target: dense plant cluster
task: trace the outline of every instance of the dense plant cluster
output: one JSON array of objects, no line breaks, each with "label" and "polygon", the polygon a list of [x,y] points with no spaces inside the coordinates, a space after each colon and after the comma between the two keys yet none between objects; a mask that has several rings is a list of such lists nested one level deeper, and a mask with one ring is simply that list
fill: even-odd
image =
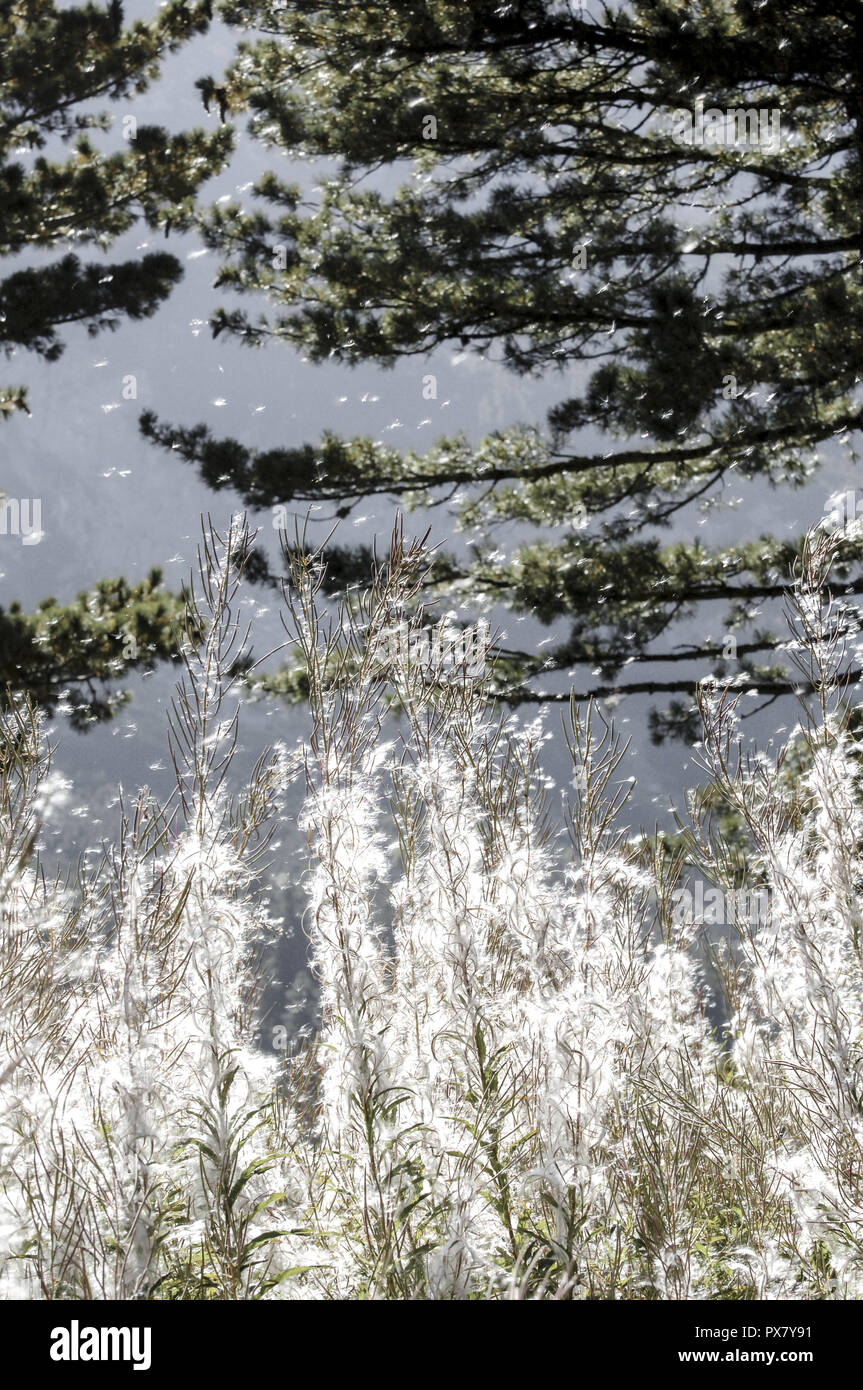
[{"label": "dense plant cluster", "polygon": [[[537,761],[543,728],[492,716],[480,689],[484,676],[408,642],[398,663],[383,658],[392,627],[426,620],[417,604],[431,553],[398,531],[370,589],[339,622],[322,618],[323,559],[300,543],[290,552],[289,627],[309,672],[314,732],[305,746],[262,758],[236,801],[225,781],[237,740],[236,677],[244,642],[234,613],[249,534],[236,520],[226,536],[205,535],[195,621],[170,725],[177,791],[162,805],[146,791],[122,807],[116,839],[77,878],[49,881],[38,864],[39,821],[52,785],[39,717],[23,702],[4,715],[0,776],[1,1046],[0,1062],[0,1284],[4,1298],[750,1299],[860,1297],[863,1278],[860,1096],[863,1085],[859,761],[834,675],[856,640],[853,614],[826,594],[834,539],[812,536],[798,580],[790,648],[821,695],[800,730],[810,756],[792,787],[778,757],[744,756],[733,694],[703,688],[703,764],[748,834],[746,873],[769,894],[770,912],[716,949],[713,995],[696,951],[698,921],[680,923],[670,904],[681,874],[698,870],[716,884],[739,888],[740,855],[705,823],[695,797],[683,860],[619,828],[621,747],[596,708],[570,713],[573,778],[563,854]],[[304,925],[321,991],[318,1034],[285,1057],[254,1045],[257,946],[272,922],[259,873],[289,782],[305,776],[309,858]],[[385,695],[396,691],[399,718],[393,723]]]},{"label": "dense plant cluster", "polygon": [[[143,435],[194,467],[210,488],[233,487],[251,509],[318,503],[346,514],[388,494],[404,505],[446,506],[468,541],[435,570],[434,582],[478,615],[498,603],[550,626],[547,643],[501,646],[495,690],[512,704],[627,693],[653,696],[653,737],[698,737],[693,685],[701,673],[746,678],[766,701],[787,700],[781,609],[788,572],[826,499],[812,490],[778,531],[767,498],[776,486],[787,501],[838,454],[850,486],[861,424],[861,82],[862,7],[798,0],[780,13],[762,0],[610,0],[584,5],[551,0],[368,0],[222,0],[220,14],[244,35],[226,73],[199,82],[204,98],[248,119],[268,166],[250,188],[199,213],[200,235],[220,260],[212,332],[253,348],[289,344],[313,360],[400,366],[397,434],[369,415],[369,431],[341,437],[332,417],[318,440],[301,441],[290,428],[259,440],[196,418],[167,422],[157,400],[140,417]],[[543,425],[511,412],[489,432],[480,412],[470,417],[469,434],[453,433],[446,404],[467,398],[461,358],[474,353],[561,392]],[[335,584],[368,579],[363,546],[345,545]],[[863,591],[861,538],[848,532],[841,562],[855,593]],[[290,668],[272,688],[288,698],[304,688]],[[298,159],[321,173],[298,180]]]},{"label": "dense plant cluster", "polygon": [[[132,228],[167,234],[190,227],[198,188],[226,164],[234,144],[229,130],[176,132],[138,122],[127,107],[159,77],[165,60],[208,29],[210,4],[177,0],[158,6],[155,19],[125,22],[122,3],[59,5],[50,0],[0,5],[0,356],[16,360],[16,376],[23,352],[53,363],[63,354],[67,333],[79,324],[91,338],[154,315],[183,277],[182,261],[166,248],[113,261],[108,250]],[[110,718],[130,697],[118,682],[134,671],[151,671],[161,661],[178,659],[175,626],[184,619],[183,596],[157,589],[160,581],[155,568],[143,583],[107,576],[73,602],[47,597],[30,613],[14,602],[0,607],[0,704],[21,693],[49,712],[63,708],[78,729]],[[32,407],[26,387],[0,380],[0,425],[11,429],[8,459],[15,457],[16,417]],[[0,537],[20,534],[19,498],[5,496],[10,481],[5,470],[0,480]],[[36,414],[62,415],[62,407],[37,393]],[[48,532],[58,536],[59,520],[51,499],[45,498]],[[43,498],[32,499],[40,519],[27,543],[39,544]],[[113,125],[115,148],[105,148]]]}]

